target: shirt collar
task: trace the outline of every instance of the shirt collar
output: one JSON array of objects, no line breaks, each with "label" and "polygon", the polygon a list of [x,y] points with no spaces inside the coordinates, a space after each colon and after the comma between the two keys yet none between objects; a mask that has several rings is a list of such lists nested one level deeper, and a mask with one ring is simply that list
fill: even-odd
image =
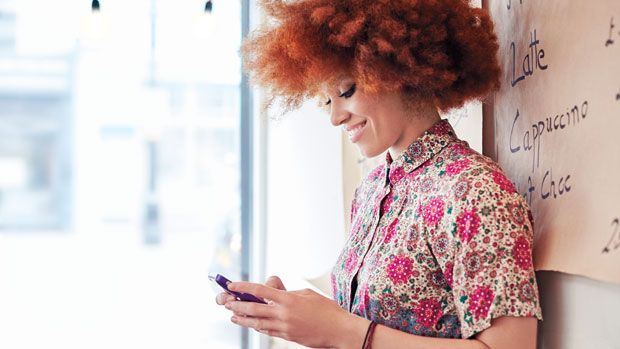
[{"label": "shirt collar", "polygon": [[445,118],[436,123],[414,142],[399,156],[393,161],[388,150],[386,154],[386,165],[384,168],[389,170],[388,174],[390,183],[393,185],[405,176],[421,166],[438,153],[448,145],[458,140],[452,127]]}]

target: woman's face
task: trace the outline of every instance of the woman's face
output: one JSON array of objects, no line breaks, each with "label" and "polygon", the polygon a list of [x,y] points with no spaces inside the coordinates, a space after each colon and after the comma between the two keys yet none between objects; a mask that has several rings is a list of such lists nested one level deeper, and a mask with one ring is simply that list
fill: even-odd
[{"label": "woman's face", "polygon": [[419,136],[432,125],[419,118],[415,118],[405,106],[401,96],[395,93],[383,93],[376,96],[371,96],[356,88],[355,80],[351,78],[342,78],[331,86],[326,88],[326,102],[330,115],[331,121],[334,126],[342,126],[347,133],[351,142],[357,145],[365,157],[374,157],[389,149],[392,156],[395,157],[401,153]]}]

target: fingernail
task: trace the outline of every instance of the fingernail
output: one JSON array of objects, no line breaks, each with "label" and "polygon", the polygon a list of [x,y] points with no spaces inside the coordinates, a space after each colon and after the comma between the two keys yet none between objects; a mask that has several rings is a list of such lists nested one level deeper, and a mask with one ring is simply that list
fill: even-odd
[{"label": "fingernail", "polygon": [[233,316],[232,318],[231,316],[231,320],[233,323],[237,323],[238,319],[237,316]]},{"label": "fingernail", "polygon": [[227,288],[232,291],[234,291],[236,289],[236,285],[233,283],[231,283],[227,285]]},{"label": "fingernail", "polygon": [[225,306],[225,308],[230,310],[231,308],[231,307],[230,303],[226,303]]}]

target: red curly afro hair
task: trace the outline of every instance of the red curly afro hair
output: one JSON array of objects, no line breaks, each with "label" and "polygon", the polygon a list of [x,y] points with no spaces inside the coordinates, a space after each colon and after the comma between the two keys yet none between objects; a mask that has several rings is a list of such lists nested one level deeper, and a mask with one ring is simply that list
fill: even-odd
[{"label": "red curly afro hair", "polygon": [[254,83],[266,88],[274,98],[279,98],[286,110],[296,109],[306,100],[320,95],[323,86],[346,73],[356,80],[357,87],[367,93],[378,95],[381,91],[401,92],[406,101],[420,100],[430,103],[443,110],[459,107],[469,100],[482,98],[499,85],[500,69],[497,60],[498,45],[492,22],[486,10],[472,7],[467,0],[259,0],[260,4],[270,18],[267,24],[251,33],[242,46],[245,67]]}]

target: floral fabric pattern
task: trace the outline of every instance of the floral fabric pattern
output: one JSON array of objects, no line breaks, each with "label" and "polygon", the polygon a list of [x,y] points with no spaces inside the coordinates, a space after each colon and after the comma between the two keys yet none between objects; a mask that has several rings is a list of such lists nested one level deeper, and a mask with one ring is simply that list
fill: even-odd
[{"label": "floral fabric pattern", "polygon": [[331,275],[333,298],[346,310],[392,328],[418,335],[455,338],[468,338],[490,326],[492,319],[503,316],[542,317],[532,260],[533,225],[528,205],[496,163],[469,148],[466,142],[459,140],[448,122],[444,119],[431,128],[394,161],[388,154],[384,164],[371,171],[356,191],[351,210],[352,230]]}]

